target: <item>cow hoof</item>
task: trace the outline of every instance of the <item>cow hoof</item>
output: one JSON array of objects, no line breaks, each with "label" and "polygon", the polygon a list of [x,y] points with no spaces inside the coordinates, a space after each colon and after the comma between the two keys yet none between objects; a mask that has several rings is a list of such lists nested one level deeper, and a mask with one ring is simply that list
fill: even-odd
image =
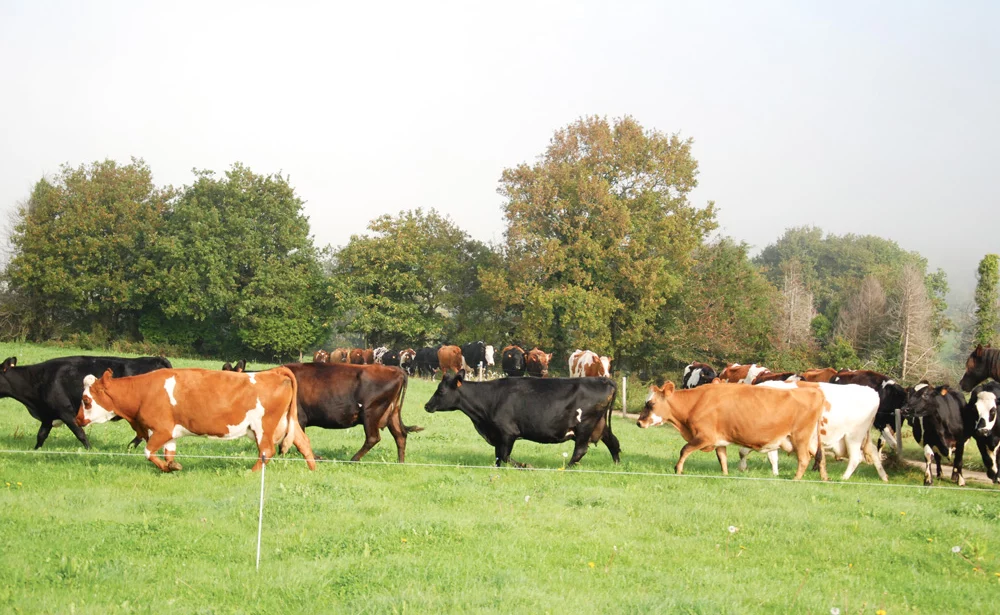
[{"label": "cow hoof", "polygon": [[182,465],[176,461],[170,461],[167,466],[167,471],[182,471]]}]

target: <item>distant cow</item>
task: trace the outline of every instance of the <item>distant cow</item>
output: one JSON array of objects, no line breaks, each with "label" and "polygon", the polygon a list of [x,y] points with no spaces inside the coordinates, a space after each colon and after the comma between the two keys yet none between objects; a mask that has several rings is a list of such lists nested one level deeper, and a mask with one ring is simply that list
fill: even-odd
[{"label": "distant cow", "polygon": [[373,352],[373,364],[383,364],[384,357],[387,352],[389,352],[389,348],[385,346],[381,346],[374,349]]},{"label": "distant cow", "polygon": [[767,382],[794,382],[802,378],[793,372],[779,372],[781,373],[772,372],[768,370],[757,375],[752,384],[756,385]]},{"label": "distant cow", "polygon": [[808,382],[824,382],[828,383],[832,381],[834,377],[838,374],[838,370],[831,368],[815,368],[802,372],[801,377],[802,380]]},{"label": "distant cow", "polygon": [[963,416],[968,418],[967,429],[971,426],[971,434],[979,448],[987,475],[996,485],[999,481],[997,457],[1000,446],[1000,421],[997,421],[998,403],[1000,396],[1000,383],[994,382],[989,382],[976,387],[972,390],[967,407],[963,412]]},{"label": "distant cow", "polygon": [[449,371],[456,373],[467,368],[462,352],[462,350],[459,346],[451,345],[443,345],[438,350],[438,361],[440,369],[443,375]]},{"label": "distant cow", "polygon": [[432,375],[440,369],[438,354],[439,346],[434,347],[425,347],[416,351],[414,361],[414,367],[416,375],[434,376]]},{"label": "distant cow", "polygon": [[974,387],[988,378],[991,378],[996,381],[1000,381],[1000,348],[995,349],[988,345],[984,347],[980,343],[972,352],[966,362],[966,371],[959,383],[963,391],[971,391]]},{"label": "distant cow", "polygon": [[347,348],[338,348],[330,353],[328,361],[330,363],[350,363],[350,355],[351,349]]},{"label": "distant cow", "polygon": [[374,351],[370,348],[355,348],[350,351],[349,356],[349,361],[351,364],[362,365],[370,365],[374,363]]},{"label": "distant cow", "polygon": [[465,344],[461,348],[462,354],[467,365],[473,370],[483,373],[486,369],[495,365],[494,356],[494,346],[488,345],[483,341],[477,341]]},{"label": "distant cow", "polygon": [[718,378],[718,374],[710,365],[698,362],[693,362],[685,367],[682,378],[681,389],[691,389],[703,385],[712,383],[714,379]]},{"label": "distant cow", "polygon": [[572,440],[576,443],[569,465],[574,465],[585,455],[590,444],[600,440],[607,446],[615,463],[619,463],[620,445],[611,430],[611,411],[617,390],[613,381],[605,378],[557,378],[540,380],[519,378],[509,378],[483,382],[466,382],[464,370],[455,375],[446,374],[425,406],[426,412],[460,410],[471,419],[477,432],[495,449],[496,466],[508,462],[521,466],[509,458],[516,439],[524,439],[541,443],[558,443]]},{"label": "distant cow", "polygon": [[525,368],[528,375],[535,377],[547,377],[549,370],[549,364],[553,355],[545,352],[536,347],[526,354],[525,359]]},{"label": "distant cow", "polygon": [[[870,439],[870,431],[880,403],[878,394],[869,387],[858,385],[838,385],[827,383],[797,384],[793,382],[775,381],[767,381],[759,385],[784,390],[806,386],[818,386],[824,395],[829,406],[823,413],[820,431],[820,440],[825,449],[833,452],[836,458],[848,457],[848,464],[842,479],[848,480],[862,460],[866,456],[875,468],[880,478],[887,483],[888,478],[881,464],[880,456],[872,447]],[[745,468],[745,453],[741,449],[741,469]]]},{"label": "distant cow", "polygon": [[35,449],[41,448],[53,427],[64,423],[87,449],[91,447],[84,430],[75,422],[84,389],[83,378],[90,373],[102,373],[110,368],[115,376],[135,375],[171,367],[171,362],[161,357],[126,358],[91,356],[70,356],[52,359],[41,363],[18,367],[16,357],[8,357],[0,367],[0,398],[10,397],[24,405],[33,418],[41,422],[37,435]]},{"label": "distant cow", "polygon": [[962,395],[946,386],[934,387],[923,381],[907,391],[907,401],[904,412],[913,429],[914,440],[923,445],[926,463],[924,484],[929,485],[933,484],[932,463],[936,463],[937,477],[942,478],[941,457],[953,457],[952,481],[964,487],[965,481],[962,471],[964,448],[967,437],[963,415],[966,403]]},{"label": "distant cow", "polygon": [[526,368],[525,363],[525,354],[522,348],[518,346],[508,346],[503,349],[502,354],[501,366],[505,374],[509,377],[521,377],[525,375]]},{"label": "distant cow", "polygon": [[329,362],[330,358],[330,354],[326,351],[322,349],[318,349],[320,350],[315,351],[313,357],[313,362],[320,363],[324,363]]},{"label": "distant cow", "polygon": [[757,377],[761,373],[769,371],[766,367],[755,364],[747,365],[742,365],[736,363],[728,365],[718,376],[723,382],[752,384]]},{"label": "distant cow", "polygon": [[788,437],[798,459],[798,466],[794,479],[802,478],[812,456],[810,449],[818,450],[821,478],[826,479],[825,459],[817,439],[824,410],[829,407],[824,396],[817,386],[805,386],[787,390],[720,383],[688,390],[677,390],[671,381],[660,387],[650,386],[650,394],[637,422],[640,429],[667,422],[672,424],[687,442],[682,448],[675,468],[676,474],[682,474],[685,460],[694,450],[715,451],[724,475],[728,474],[726,447],[731,443],[766,452],[775,451]]},{"label": "distant cow", "polygon": [[[77,416],[79,424],[103,423],[117,416],[126,419],[137,433],[147,434],[146,457],[163,472],[180,471],[182,466],[175,461],[176,439],[191,435],[227,440],[248,436],[257,443],[259,454],[253,470],[257,471],[274,457],[276,445],[280,443],[282,453],[294,444],[305,458],[310,469],[315,469],[315,462],[308,438],[298,422],[296,378],[288,368],[280,367],[261,372],[243,373],[197,369],[163,369],[142,375],[114,378],[108,369],[100,379],[88,374],[83,380],[84,390]],[[162,448],[165,452],[165,461],[156,454]]]},{"label": "distant cow", "polygon": [[600,356],[593,351],[577,349],[569,358],[569,373],[571,377],[610,377],[610,368],[611,358],[604,356]]},{"label": "distant cow", "polygon": [[880,406],[872,427],[881,434],[876,447],[880,449],[883,439],[889,443],[892,449],[896,450],[895,423],[895,410],[900,409],[906,404],[906,391],[892,379],[880,373],[868,370],[842,370],[830,381],[835,384],[855,384],[869,387],[876,391],[880,398]]},{"label": "distant cow", "polygon": [[383,354],[381,361],[383,365],[399,367],[409,374],[413,374],[413,362],[416,352],[412,349],[403,349],[405,350],[390,349]]}]

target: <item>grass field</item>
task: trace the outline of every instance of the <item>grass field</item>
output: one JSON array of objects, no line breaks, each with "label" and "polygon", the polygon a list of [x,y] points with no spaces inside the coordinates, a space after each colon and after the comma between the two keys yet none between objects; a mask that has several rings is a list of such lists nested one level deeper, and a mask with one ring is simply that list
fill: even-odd
[{"label": "grass field", "polygon": [[[793,459],[782,456],[782,479],[772,481],[763,455],[752,456],[748,479],[721,479],[715,454],[697,453],[688,460],[684,478],[671,475],[682,440],[670,427],[642,431],[619,417],[612,425],[623,446],[622,465],[615,468],[604,446],[591,448],[578,471],[560,470],[572,446],[517,442],[513,456],[540,471],[480,468],[492,462],[492,451],[460,412],[427,414],[421,409],[435,388],[432,382],[411,380],[403,415],[405,422],[426,428],[410,436],[406,466],[395,465],[395,446],[388,434],[361,464],[324,463],[313,473],[297,455],[268,465],[261,570],[254,571],[260,474],[250,474],[255,448],[250,441],[216,442],[193,438],[179,440],[178,455],[214,455],[215,459],[183,458],[183,472],[163,476],[140,453],[127,456],[76,455],[78,443],[66,428],[55,429],[43,450],[64,455],[31,455],[37,424],[16,401],[0,401],[0,405],[0,612],[130,613],[135,612],[234,613],[620,612],[734,613],[773,612],[839,613],[993,612],[1000,589],[1000,491],[986,485],[922,487],[920,470],[890,472],[891,486],[883,486],[867,464],[847,483],[792,482]],[[327,431],[309,429],[314,450],[331,460],[346,460],[362,445],[362,430]],[[133,434],[124,422],[88,428],[96,451],[122,453]],[[21,365],[74,352],[66,349],[0,344],[1,356],[17,355]],[[218,367],[219,362],[176,361],[175,366]],[[981,467],[974,445],[968,456],[972,466]],[[831,476],[839,476],[845,464],[831,463]],[[911,440],[907,455],[920,458]]]}]

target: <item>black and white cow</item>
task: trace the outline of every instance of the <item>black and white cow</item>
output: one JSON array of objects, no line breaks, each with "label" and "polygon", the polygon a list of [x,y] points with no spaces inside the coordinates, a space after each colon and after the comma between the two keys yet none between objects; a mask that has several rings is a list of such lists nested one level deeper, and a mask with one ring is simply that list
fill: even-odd
[{"label": "black and white cow", "polygon": [[494,346],[488,345],[483,341],[477,341],[461,345],[462,354],[467,365],[477,373],[482,374],[490,367],[495,366],[494,357]]},{"label": "black and white cow", "polygon": [[433,376],[440,368],[438,356],[438,352],[441,347],[440,345],[433,347],[425,347],[416,351],[413,364],[415,373],[421,376]]},{"label": "black and white cow", "polygon": [[691,389],[701,385],[710,384],[718,375],[716,371],[708,364],[697,362],[693,362],[685,367],[682,378],[682,389]]},{"label": "black and white cow", "polygon": [[424,407],[427,412],[460,410],[471,419],[476,430],[495,450],[496,464],[512,462],[510,456],[515,441],[519,438],[541,443],[557,443],[574,440],[575,446],[569,465],[577,463],[585,454],[590,444],[600,440],[607,446],[615,463],[619,462],[620,444],[611,431],[610,414],[617,391],[615,383],[607,378],[560,378],[542,379],[508,378],[482,382],[470,382],[465,379],[465,373],[462,369],[456,374],[446,374],[434,394]]},{"label": "black and white cow", "polygon": [[998,403],[1000,396],[1000,382],[989,382],[973,388],[964,416],[968,422],[966,427],[978,445],[988,477],[996,484],[1000,483],[1000,476],[997,458],[1000,447],[1000,421],[997,421]]},{"label": "black and white cow", "polygon": [[373,360],[375,364],[384,364],[383,360],[386,353],[389,352],[389,348],[385,346],[379,346],[373,350]]},{"label": "black and white cow", "polygon": [[895,410],[903,408],[907,400],[907,391],[892,379],[880,373],[868,370],[846,371],[840,372],[830,380],[834,384],[855,384],[869,387],[879,393],[880,401],[879,408],[872,426],[879,434],[876,448],[881,450],[883,439],[889,443],[892,449],[896,450],[895,425]]},{"label": "black and white cow", "polygon": [[941,457],[953,457],[952,481],[964,487],[965,481],[962,470],[964,446],[968,437],[963,416],[963,412],[967,405],[963,396],[947,386],[933,387],[926,382],[922,382],[907,391],[907,402],[902,411],[912,427],[914,440],[923,445],[926,462],[924,483],[928,485],[933,484],[932,463],[936,463],[937,477],[942,478]]},{"label": "black and white cow", "polygon": [[160,357],[126,358],[90,356],[72,356],[59,358],[27,366],[18,367],[16,357],[7,358],[0,366],[0,398],[10,397],[26,406],[32,417],[41,422],[37,435],[36,450],[43,445],[53,426],[65,424],[87,449],[90,445],[86,434],[76,422],[76,416],[81,405],[84,387],[82,379],[89,374],[101,374],[110,369],[114,377],[143,374],[162,368],[171,368],[171,363],[167,359]]}]

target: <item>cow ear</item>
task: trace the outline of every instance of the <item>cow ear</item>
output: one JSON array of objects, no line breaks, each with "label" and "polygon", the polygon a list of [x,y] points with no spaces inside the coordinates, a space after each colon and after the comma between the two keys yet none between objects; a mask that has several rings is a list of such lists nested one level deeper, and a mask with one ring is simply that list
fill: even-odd
[{"label": "cow ear", "polygon": [[466,375],[466,371],[465,369],[461,369],[457,372],[456,377],[456,382],[460,382],[464,381]]},{"label": "cow ear", "polygon": [[675,390],[675,386],[672,381],[668,381],[663,385],[662,390],[665,395],[671,395]]},{"label": "cow ear", "polygon": [[113,378],[113,373],[111,368],[107,368],[101,378],[102,381],[107,380],[109,380]]},{"label": "cow ear", "polygon": [[231,363],[227,361],[222,367],[222,371],[234,371],[234,369]]},{"label": "cow ear", "polygon": [[235,371],[240,372],[244,372],[246,367],[246,363],[247,363],[245,359],[240,359],[237,363],[235,367]]},{"label": "cow ear", "polygon": [[978,344],[975,349],[973,353],[975,357],[981,357],[983,353],[983,346],[980,344]]},{"label": "cow ear", "polygon": [[17,361],[16,357],[8,357],[3,363],[0,367],[0,371],[5,372],[11,367],[16,366]]},{"label": "cow ear", "polygon": [[85,388],[92,386],[97,380],[95,376],[91,374],[88,375],[83,378],[83,384]]}]

